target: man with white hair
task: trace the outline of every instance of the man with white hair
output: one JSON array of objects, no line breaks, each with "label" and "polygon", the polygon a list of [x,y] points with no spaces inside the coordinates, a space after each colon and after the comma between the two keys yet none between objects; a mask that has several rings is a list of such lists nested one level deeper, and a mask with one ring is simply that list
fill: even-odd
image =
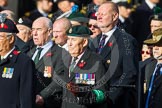
[{"label": "man with white hair", "polygon": [[40,17],[33,22],[32,27],[32,32],[34,44],[37,45],[31,49],[28,53],[28,54],[32,59],[35,63],[37,71],[36,76],[37,74],[37,78],[36,95],[37,93],[36,100],[37,106],[38,108],[42,107],[47,108],[51,108],[56,107],[56,108],[60,105],[58,104],[60,103],[56,104],[53,102],[54,97],[52,96],[48,98],[48,99],[44,101],[44,104],[40,104],[38,101],[41,97],[40,98],[39,93],[51,83],[54,71],[59,73],[58,69],[62,67],[59,66],[61,56],[61,52],[62,52],[61,48],[56,45],[51,39],[52,33],[52,24],[51,20],[45,17]]}]

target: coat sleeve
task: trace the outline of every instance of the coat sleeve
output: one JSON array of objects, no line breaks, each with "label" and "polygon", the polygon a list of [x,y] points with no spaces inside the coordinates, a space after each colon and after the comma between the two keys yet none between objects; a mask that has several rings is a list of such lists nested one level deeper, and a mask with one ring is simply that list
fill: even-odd
[{"label": "coat sleeve", "polygon": [[32,60],[28,59],[23,59],[25,60],[21,60],[24,62],[21,62],[20,69],[21,67],[20,83],[20,105],[21,107],[19,108],[34,108],[35,104],[35,96],[36,98],[35,91],[36,84],[35,80],[36,82],[35,70],[35,66]]}]

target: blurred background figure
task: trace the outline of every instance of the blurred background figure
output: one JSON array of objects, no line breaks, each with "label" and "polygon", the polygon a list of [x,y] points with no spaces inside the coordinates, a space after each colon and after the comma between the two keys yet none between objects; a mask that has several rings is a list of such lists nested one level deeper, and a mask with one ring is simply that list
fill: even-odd
[{"label": "blurred background figure", "polygon": [[101,35],[101,30],[100,29],[97,25],[97,18],[96,13],[91,13],[90,15],[89,13],[88,19],[89,17],[89,21],[88,26],[90,30],[91,30],[93,34],[91,35],[90,36],[91,40],[92,39],[99,35],[100,33]]},{"label": "blurred background figure", "polygon": [[90,2],[87,6],[87,15],[89,15],[89,14],[97,12],[99,5],[100,5],[105,2],[109,0],[91,0],[91,4]]},{"label": "blurred background figure", "polygon": [[33,10],[33,11],[26,13],[25,12],[25,16],[29,18],[29,19],[33,21],[38,18],[41,17],[48,17],[49,13],[52,11],[53,1],[51,0],[36,0],[36,9]]},{"label": "blurred background figure", "polygon": [[[73,11],[74,12],[75,11],[79,11],[81,7],[80,5],[81,5],[79,0],[57,0],[56,3],[57,3],[58,11],[57,11],[54,13],[53,14],[52,19],[53,23],[56,19],[64,17],[68,17],[72,12]],[[76,8],[73,8],[74,7]]]},{"label": "blurred background figure", "polygon": [[14,12],[10,10],[4,10],[0,12],[1,13],[6,13],[7,14],[7,18],[10,19],[15,23],[16,23],[16,17]]},{"label": "blurred background figure", "polygon": [[70,21],[66,18],[60,18],[62,19],[58,19],[54,22],[53,27],[53,37],[56,44],[61,47],[66,49],[67,50],[68,50],[67,45],[67,33],[66,32],[69,28],[70,30],[71,25]]},{"label": "blurred background figure", "polygon": [[4,10],[7,5],[8,5],[8,0],[0,0],[0,11]]},{"label": "blurred background figure", "polygon": [[30,19],[26,18],[19,18],[19,20],[17,22],[16,26],[19,31],[19,33],[17,33],[17,36],[22,40],[24,44],[22,45],[20,46],[22,46],[20,50],[23,52],[28,52],[34,45],[32,37],[32,36],[31,32],[32,33],[31,29],[32,25],[32,21]]},{"label": "blurred background figure", "polygon": [[72,12],[67,18],[69,19],[72,25],[72,26],[81,25],[87,26],[87,24],[89,21],[90,20],[81,13],[79,12]]},{"label": "blurred background figure", "polygon": [[153,15],[151,16],[150,19],[151,20],[150,25],[151,29],[151,33],[153,33],[153,31],[158,30],[156,29],[162,28],[162,13],[157,13],[159,14]]},{"label": "blurred background figure", "polygon": [[149,17],[154,14],[154,9],[155,11],[156,7],[160,0],[143,0],[143,1],[140,6],[137,7],[135,12],[132,13],[132,17],[134,22],[133,23],[133,35],[137,40],[140,46],[140,50],[142,47],[143,41],[147,39],[147,37],[150,33],[150,28]]},{"label": "blurred background figure", "polygon": [[130,16],[132,12],[132,5],[130,4],[126,1],[124,2],[119,2],[117,3],[119,11],[119,16],[118,27],[125,30],[126,32],[132,34],[132,26],[133,22]]},{"label": "blurred background figure", "polygon": [[148,44],[143,44],[141,53],[142,55],[142,61],[144,61],[149,58],[152,57],[152,47],[147,45]]}]

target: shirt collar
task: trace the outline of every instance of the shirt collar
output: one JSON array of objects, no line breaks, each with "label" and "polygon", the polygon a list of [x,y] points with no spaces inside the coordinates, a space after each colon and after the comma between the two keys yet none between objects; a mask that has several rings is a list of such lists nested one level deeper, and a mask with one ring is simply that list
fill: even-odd
[{"label": "shirt collar", "polygon": [[120,15],[119,14],[119,18],[122,23],[126,22],[125,21],[125,19]]},{"label": "shirt collar", "polygon": [[63,46],[62,46],[58,44],[59,47],[64,48],[67,52],[68,50],[68,46],[66,42]]},{"label": "shirt collar", "polygon": [[145,0],[146,4],[148,5],[150,9],[152,9],[157,5],[151,2],[149,1],[151,0]]},{"label": "shirt collar", "polygon": [[39,12],[45,17],[49,16],[48,15],[48,13],[46,13],[42,10],[38,9]]},{"label": "shirt collar", "polygon": [[114,28],[106,33],[102,33],[108,36],[111,36],[117,28],[117,26],[114,27]]},{"label": "shirt collar", "polygon": [[[42,49],[43,47],[43,49],[48,47],[52,45],[53,45],[53,41],[51,39],[50,41],[45,44],[46,45],[41,46]],[[36,47],[39,48],[39,46]]]}]

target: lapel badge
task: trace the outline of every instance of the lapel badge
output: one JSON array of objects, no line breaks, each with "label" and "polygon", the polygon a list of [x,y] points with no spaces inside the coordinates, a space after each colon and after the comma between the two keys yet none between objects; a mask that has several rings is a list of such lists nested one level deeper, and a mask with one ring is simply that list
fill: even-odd
[{"label": "lapel badge", "polygon": [[45,66],[44,73],[44,77],[46,77],[50,78],[52,75],[51,76],[52,71],[52,67],[50,66]]},{"label": "lapel badge", "polygon": [[23,22],[22,18],[19,18],[18,22],[20,23],[24,23]]},{"label": "lapel badge", "polygon": [[106,64],[110,64],[111,61],[109,60],[105,61],[108,63]]}]

